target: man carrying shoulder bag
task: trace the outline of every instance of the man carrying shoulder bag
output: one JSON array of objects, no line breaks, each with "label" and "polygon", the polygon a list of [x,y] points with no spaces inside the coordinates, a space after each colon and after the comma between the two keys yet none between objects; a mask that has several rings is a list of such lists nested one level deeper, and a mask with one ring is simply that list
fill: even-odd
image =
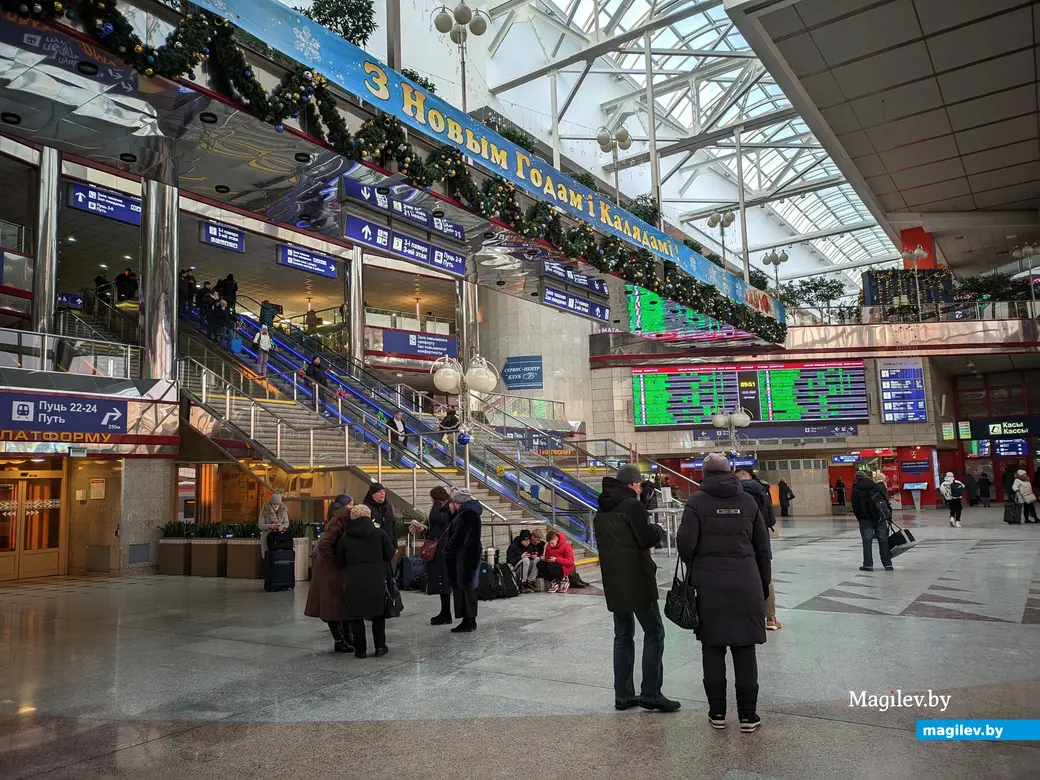
[{"label": "man carrying shoulder bag", "polygon": [[852,490],[852,508],[859,524],[863,548],[863,564],[860,571],[873,571],[873,539],[877,537],[882,565],[886,571],[894,571],[889,546],[889,522],[893,517],[886,490],[883,484],[875,482],[867,471],[858,471]]},{"label": "man carrying shoulder bag", "polygon": [[[638,706],[650,710],[674,713],[682,704],[661,695],[663,679],[664,626],[658,604],[657,567],[650,552],[666,534],[660,525],[650,523],[647,510],[640,498],[642,477],[637,466],[627,463],[619,469],[616,477],[604,477],[598,512],[594,519],[605,596],[608,610],[614,614],[615,635],[613,651],[615,706],[619,711]],[[635,652],[634,632],[637,619],[644,632],[641,695],[636,698],[633,679]]]}]

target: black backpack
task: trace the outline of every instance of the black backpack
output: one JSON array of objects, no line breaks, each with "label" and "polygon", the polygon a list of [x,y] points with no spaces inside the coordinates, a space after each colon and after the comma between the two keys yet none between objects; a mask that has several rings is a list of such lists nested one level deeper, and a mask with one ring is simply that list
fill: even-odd
[{"label": "black backpack", "polygon": [[515,573],[512,568],[507,564],[496,564],[498,576],[501,585],[500,598],[510,598],[519,596],[520,592]]},{"label": "black backpack", "polygon": [[397,582],[401,590],[425,590],[427,581],[426,564],[419,556],[405,556],[400,559],[397,570]]},{"label": "black backpack", "polygon": [[886,523],[891,521],[893,517],[892,509],[886,497],[882,496],[880,491],[876,490],[872,490],[869,495],[869,499],[870,503],[869,507],[870,513],[876,522],[882,522]]},{"label": "black backpack", "polygon": [[503,587],[500,573],[497,566],[485,560],[481,562],[478,577],[478,597],[482,600],[493,600],[502,596]]}]

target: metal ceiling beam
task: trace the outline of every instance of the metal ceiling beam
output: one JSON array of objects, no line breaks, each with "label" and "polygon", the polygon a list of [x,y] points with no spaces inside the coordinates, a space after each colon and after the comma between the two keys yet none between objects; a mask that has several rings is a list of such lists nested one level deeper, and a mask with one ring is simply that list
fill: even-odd
[{"label": "metal ceiling beam", "polygon": [[682,7],[670,13],[657,16],[650,21],[609,39],[593,44],[578,52],[562,57],[494,87],[490,91],[496,95],[523,85],[533,80],[546,76],[552,71],[559,71],[576,62],[586,62],[616,50],[626,43],[642,38],[645,33],[679,22],[692,16],[722,5],[723,0],[707,0]]},{"label": "metal ceiling beam", "polygon": [[[693,68],[686,72],[686,76],[667,80],[654,85],[655,95],[665,94],[672,91],[686,87],[693,78],[700,82],[707,81],[716,76],[743,66],[739,61],[727,61],[702,68]],[[616,105],[634,99],[645,98],[645,88],[641,88],[601,103],[601,109],[608,111]]]},{"label": "metal ceiling beam", "polygon": [[496,32],[488,48],[488,56],[493,58],[513,25],[517,15],[517,10],[510,10],[506,19]]},{"label": "metal ceiling beam", "polygon": [[[842,185],[848,183],[842,174],[835,175],[797,186],[788,188],[783,192],[751,198],[746,201],[746,208],[767,204],[773,201],[797,196]],[[679,221],[694,221],[705,218],[721,208],[735,208],[738,204],[734,201],[727,203],[722,203],[717,207],[704,210],[682,213],[679,217]]]},{"label": "metal ceiling beam", "polygon": [[571,88],[560,109],[557,121],[563,118],[590,70],[592,63],[591,61],[586,64],[584,69],[580,74]]},{"label": "metal ceiling beam", "polygon": [[1034,210],[996,211],[948,212],[890,212],[885,216],[890,225],[920,226],[931,233],[951,229],[1034,227],[1040,226],[1040,211]]},{"label": "metal ceiling beam", "polygon": [[[749,132],[781,122],[797,118],[799,114],[793,107],[789,107],[741,121],[741,122],[704,133],[700,133],[658,148],[658,153],[661,158],[672,155],[715,145],[717,141],[728,138],[738,129],[744,132]],[[649,163],[649,153],[641,153],[619,160],[616,167],[620,170]],[[614,167],[612,162],[604,168],[611,172]]]},{"label": "metal ceiling beam", "polygon": [[538,0],[505,0],[489,8],[488,14],[492,20],[521,8],[537,1]]},{"label": "metal ceiling beam", "polygon": [[739,76],[730,86],[702,122],[702,131],[709,131],[713,129],[729,110],[738,104],[765,74],[765,68],[757,62],[747,63]]},{"label": "metal ceiling beam", "polygon": [[874,257],[865,260],[848,263],[836,264],[828,268],[821,268],[806,272],[800,272],[780,277],[781,282],[810,277],[837,272],[842,272],[853,269],[872,266],[884,263],[899,261],[901,262],[901,257],[897,255]]},{"label": "metal ceiling beam", "polygon": [[[655,48],[651,47],[651,55],[666,57],[670,56],[687,57],[744,59],[756,59],[757,55],[750,49],[729,50],[668,48]],[[645,52],[645,47],[634,47],[620,50],[619,54],[627,55],[629,54],[643,56]]]},{"label": "metal ceiling beam", "polygon": [[875,220],[871,219],[846,225],[840,225],[830,228],[803,234],[786,237],[781,241],[777,241],[749,246],[748,252],[755,252],[787,245],[804,242],[876,227],[879,225]]},{"label": "metal ceiling beam", "polygon": [[549,14],[532,4],[525,12],[533,18],[540,19],[562,34],[574,39],[583,45],[587,45],[590,39],[583,33],[567,24],[563,21]]}]

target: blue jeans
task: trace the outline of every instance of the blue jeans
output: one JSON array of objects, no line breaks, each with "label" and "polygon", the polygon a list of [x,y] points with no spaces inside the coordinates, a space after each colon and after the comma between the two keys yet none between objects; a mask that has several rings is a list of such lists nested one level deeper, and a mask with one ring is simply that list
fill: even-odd
[{"label": "blue jeans", "polygon": [[878,543],[882,565],[887,567],[892,565],[888,539],[888,528],[887,523],[881,522],[877,523],[870,521],[858,520],[863,546],[863,565],[867,567],[873,567],[872,543],[876,536]]},{"label": "blue jeans", "polygon": [[614,682],[616,700],[625,701],[635,698],[633,675],[635,656],[635,621],[639,622],[644,634],[642,665],[641,698],[654,699],[660,695],[663,681],[664,626],[656,599],[630,613],[614,613],[615,634],[613,648]]}]

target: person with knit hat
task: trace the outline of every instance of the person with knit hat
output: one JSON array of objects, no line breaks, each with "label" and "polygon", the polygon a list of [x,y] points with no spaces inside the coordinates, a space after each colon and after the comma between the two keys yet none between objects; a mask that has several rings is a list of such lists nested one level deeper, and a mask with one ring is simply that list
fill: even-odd
[{"label": "person with knit hat", "polygon": [[344,523],[349,517],[350,509],[354,506],[353,499],[348,494],[339,494],[331,503],[327,511],[327,520],[317,544],[317,558],[313,565],[304,614],[309,617],[318,618],[326,623],[334,640],[334,651],[346,653],[355,651],[346,622],[348,619],[345,600],[346,588],[346,573],[336,560],[336,551],[343,533]]},{"label": "person with knit hat", "polygon": [[452,515],[450,508],[451,496],[443,486],[437,485],[431,489],[430,494],[433,503],[429,512],[426,525],[414,520],[410,525],[411,533],[424,534],[426,542],[437,542],[433,559],[426,562],[425,572],[427,577],[426,595],[436,595],[440,597],[441,611],[430,620],[431,625],[451,624],[452,620],[451,603],[451,587],[448,582],[445,561],[446,534],[451,525]]},{"label": "person with knit hat", "polygon": [[362,503],[369,507],[373,524],[385,532],[393,545],[397,547],[397,536],[395,526],[396,520],[392,504],[387,500],[386,489],[381,483],[375,482],[369,488]]},{"label": "person with knit hat", "polygon": [[530,530],[524,529],[510,542],[506,555],[506,563],[513,569],[522,592],[533,592],[535,588],[535,581],[537,574],[537,564],[541,559],[532,543],[532,534]]},{"label": "person with knit hat", "polygon": [[452,492],[449,506],[453,516],[445,544],[445,567],[447,579],[454,595],[455,617],[461,619],[459,625],[451,629],[451,633],[467,633],[475,630],[478,600],[477,588],[483,550],[481,531],[481,517],[483,506],[467,488],[457,488]]},{"label": "person with knit hat", "polygon": [[703,685],[707,694],[710,726],[721,729],[726,727],[726,652],[728,647],[733,658],[737,709],[741,732],[754,732],[762,722],[756,711],[759,687],[755,645],[766,642],[765,609],[771,578],[771,565],[766,522],[754,498],[744,492],[725,455],[711,452],[703,459],[701,489],[688,499],[677,535],[677,546],[680,557],[690,569],[690,580],[695,589],[699,624],[696,635],[702,646]]},{"label": "person with knit hat", "polygon": [[894,571],[888,542],[889,534],[889,520],[891,516],[891,506],[885,485],[873,478],[867,470],[858,470],[851,491],[851,505],[858,522],[863,546],[863,563],[859,570],[869,572],[873,571],[873,539],[877,538],[881,562],[886,571]]},{"label": "person with knit hat", "polygon": [[346,619],[352,638],[356,658],[367,658],[365,620],[371,621],[376,658],[387,654],[385,625],[386,621],[385,603],[389,563],[397,550],[385,534],[374,526],[368,505],[358,505],[348,510],[344,507],[336,516],[343,519],[343,530],[337,549],[337,561],[345,571],[345,601]]}]

